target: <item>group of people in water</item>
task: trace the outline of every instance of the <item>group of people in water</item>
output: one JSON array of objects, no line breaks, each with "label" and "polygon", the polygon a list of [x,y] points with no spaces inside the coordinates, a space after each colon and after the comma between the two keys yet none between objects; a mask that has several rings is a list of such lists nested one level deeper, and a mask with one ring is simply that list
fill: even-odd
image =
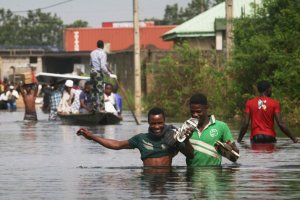
[{"label": "group of people in water", "polygon": [[[137,148],[140,152],[142,161],[144,166],[171,166],[173,158],[180,152],[186,156],[186,162],[187,166],[220,166],[222,162],[222,154],[224,157],[224,151],[240,153],[228,125],[224,122],[216,119],[214,115],[209,114],[207,97],[201,93],[196,93],[190,97],[189,104],[190,115],[196,125],[178,128],[166,124],[165,114],[163,108],[155,107],[149,110],[148,115],[148,121],[149,127],[147,132],[138,134],[126,140],[122,141],[100,137],[86,128],[81,128],[77,131],[77,135],[83,135],[87,140],[92,140],[107,148],[116,150],[125,149],[133,149]],[[49,86],[43,88],[44,96],[44,110],[49,111],[49,120],[56,120],[58,113],[65,114],[73,114],[103,112],[112,112],[120,116],[122,112],[122,102],[121,98],[117,93],[117,88],[110,83],[104,84],[103,79],[104,74],[116,80],[117,76],[108,69],[106,61],[107,57],[103,49],[105,44],[100,39],[97,43],[97,49],[91,52],[91,65],[90,80],[84,82],[75,82],[71,80],[66,80],[62,87],[55,81]],[[276,143],[276,133],[274,127],[274,120],[284,134],[285,134],[295,143],[299,143],[300,139],[294,136],[282,120],[280,106],[279,102],[271,98],[272,90],[271,84],[264,80],[257,83],[257,88],[260,95],[246,102],[244,113],[244,120],[240,130],[237,142],[242,143],[251,120],[251,130],[250,139],[251,143]],[[24,119],[33,120],[37,120],[35,105],[35,101],[38,92],[38,88],[36,84],[26,85],[20,83],[17,87],[22,95],[25,107],[25,112]],[[9,102],[18,98],[18,94],[13,86],[9,86],[9,90],[5,94],[6,100],[8,101],[7,106],[11,110],[15,109],[15,104]],[[222,144],[226,146],[225,150],[221,148],[217,144]],[[178,139],[178,133],[184,140]],[[188,120],[182,124],[188,124]]]},{"label": "group of people in water", "polygon": [[[171,166],[173,157],[180,152],[186,156],[186,162],[187,166],[220,166],[222,162],[222,157],[223,153],[216,147],[216,143],[220,142],[225,144],[230,147],[229,151],[239,152],[232,134],[227,124],[216,119],[215,116],[208,113],[208,104],[207,97],[201,93],[196,93],[190,98],[189,103],[190,114],[192,118],[196,119],[197,123],[196,127],[188,127],[184,132],[186,139],[182,141],[170,142],[170,138],[176,140],[176,134],[183,129],[177,129],[170,125],[165,125],[165,114],[162,108],[154,107],[148,113],[148,119],[149,127],[148,132],[136,135],[126,140],[118,140],[103,138],[85,128],[81,128],[77,131],[77,135],[83,135],[87,140],[92,140],[107,148],[116,150],[125,149],[133,149],[137,148],[140,152],[142,162],[145,167],[151,166],[152,167]],[[257,87],[260,95],[246,102],[244,121],[238,137],[237,142],[241,143],[244,136],[247,131],[250,120],[251,122],[251,130],[250,139],[251,143],[276,143],[276,133],[274,127],[274,119],[282,132],[286,134],[294,143],[300,143],[300,138],[293,136],[281,118],[279,102],[271,98],[272,87],[268,81],[259,81]]]}]

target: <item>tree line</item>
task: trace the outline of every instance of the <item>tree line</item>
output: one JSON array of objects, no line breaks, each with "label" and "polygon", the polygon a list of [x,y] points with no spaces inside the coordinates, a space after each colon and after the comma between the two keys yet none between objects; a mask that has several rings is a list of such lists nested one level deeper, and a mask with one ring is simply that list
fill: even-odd
[{"label": "tree line", "polygon": [[63,30],[68,27],[88,27],[88,22],[82,20],[78,20],[70,24],[64,24],[62,20],[57,16],[50,13],[43,13],[40,9],[33,11],[28,11],[27,16],[22,16],[14,14],[11,10],[0,9],[0,43],[2,46],[2,48],[19,47],[28,47],[35,46],[47,48],[58,48],[62,49],[63,45]]},{"label": "tree line", "polygon": [[241,18],[234,21],[234,47],[231,55],[231,59],[226,62],[225,67],[219,67],[216,61],[218,60],[216,52],[212,50],[209,58],[205,56],[201,50],[193,49],[186,43],[178,44],[171,53],[157,64],[150,66],[148,70],[154,77],[155,88],[159,88],[159,96],[156,90],[146,98],[145,106],[153,104],[161,105],[165,108],[167,113],[172,116],[184,116],[188,115],[188,108],[187,103],[188,99],[194,92],[199,91],[206,93],[209,99],[211,112],[221,117],[232,117],[240,115],[243,111],[244,105],[247,100],[257,95],[256,86],[257,81],[264,79],[270,81],[273,87],[273,97],[281,102],[282,109],[289,124],[295,125],[300,123],[300,13],[300,5],[297,1],[291,0],[265,0],[261,6],[256,5],[256,11],[254,15]]}]

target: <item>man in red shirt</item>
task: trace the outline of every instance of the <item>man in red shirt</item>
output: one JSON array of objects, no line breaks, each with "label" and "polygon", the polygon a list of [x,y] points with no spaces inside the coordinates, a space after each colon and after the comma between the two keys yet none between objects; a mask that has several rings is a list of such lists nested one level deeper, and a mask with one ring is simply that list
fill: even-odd
[{"label": "man in red shirt", "polygon": [[272,87],[268,81],[263,80],[263,81],[258,82],[257,86],[260,96],[259,96],[247,101],[244,113],[245,114],[244,119],[242,126],[240,130],[239,136],[237,141],[240,142],[246,133],[249,125],[250,119],[251,117],[251,133],[250,137],[251,143],[276,143],[276,133],[274,129],[274,117],[277,124],[282,131],[295,143],[300,142],[300,139],[293,136],[283,121],[281,117],[280,110],[280,106],[279,102],[275,100],[270,98],[272,93]]}]

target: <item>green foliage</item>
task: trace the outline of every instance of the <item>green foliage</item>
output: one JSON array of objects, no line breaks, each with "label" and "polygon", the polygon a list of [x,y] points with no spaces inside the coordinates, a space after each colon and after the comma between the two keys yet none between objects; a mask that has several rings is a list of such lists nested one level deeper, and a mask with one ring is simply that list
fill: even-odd
[{"label": "green foliage", "polygon": [[[26,17],[22,16],[15,15],[9,10],[0,9],[0,44],[8,48],[18,46],[29,46],[54,47],[63,48],[63,31],[65,27],[62,20],[58,17],[49,13],[44,13],[40,10],[30,11],[29,10]],[[66,26],[70,27],[85,27],[88,25],[86,21],[77,20],[72,24]]]},{"label": "green foliage", "polygon": [[[257,10],[256,16],[244,18],[235,22],[234,35],[234,48],[232,61],[229,65],[229,74],[234,81],[232,85],[232,91],[237,94],[238,101],[244,103],[247,97],[256,92],[254,87],[259,80],[265,79],[272,82],[275,98],[282,100],[287,104],[283,107],[290,115],[295,117],[295,112],[299,117],[299,110],[295,105],[299,108],[300,100],[300,12],[300,5],[297,1],[289,0],[265,0],[263,6]],[[238,104],[239,108],[242,109],[243,104]]]},{"label": "green foliage", "polygon": [[162,20],[154,18],[146,19],[144,20],[154,20],[157,25],[167,25],[180,24],[190,19],[207,10],[211,7],[219,3],[224,2],[224,0],[190,0],[192,1],[188,4],[186,8],[180,7],[179,7],[177,3],[176,3],[172,5],[167,5],[165,9],[165,12],[164,17]]},{"label": "green foliage", "polygon": [[88,27],[88,22],[86,21],[81,20],[77,20],[75,21],[71,24],[66,25],[66,28],[75,28]]},{"label": "green foliage", "polygon": [[[211,111],[219,116],[225,116],[229,113],[226,110],[226,100],[225,102],[227,88],[226,79],[224,75],[224,69],[216,67],[214,61],[215,59],[208,58],[202,55],[200,49],[191,49],[187,43],[180,44],[182,45],[175,46],[174,51],[165,58],[160,60],[160,64],[149,66],[147,73],[153,74],[154,78],[154,90],[146,97],[146,105],[147,109],[153,106],[159,106],[165,109],[168,116],[179,117],[188,116],[188,101],[192,94],[199,92],[206,94],[209,100],[209,104],[211,107]],[[214,56],[211,57],[217,57],[213,52],[209,52]]]}]

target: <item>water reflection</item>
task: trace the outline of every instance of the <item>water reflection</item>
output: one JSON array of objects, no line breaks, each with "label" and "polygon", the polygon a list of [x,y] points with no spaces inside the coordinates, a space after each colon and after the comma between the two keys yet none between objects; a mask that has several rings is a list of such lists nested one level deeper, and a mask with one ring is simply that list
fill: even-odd
[{"label": "water reflection", "polygon": [[189,168],[187,171],[187,178],[194,194],[192,195],[196,199],[218,199],[222,198],[227,199],[233,199],[237,187],[235,177],[236,170],[231,169],[213,168],[203,168],[197,167],[199,168]]},{"label": "water reflection", "polygon": [[[79,126],[63,125],[60,121],[48,122],[48,115],[38,112],[39,121],[35,123],[28,123],[23,121],[23,111],[13,113],[7,112],[0,112],[0,122],[1,126],[0,139],[0,193],[1,199],[201,199],[299,199],[300,183],[300,145],[291,143],[289,139],[285,137],[278,139],[276,144],[251,145],[249,139],[243,144],[238,144],[241,156],[236,165],[223,158],[222,168],[186,168],[184,155],[179,154],[173,159],[173,168],[143,168],[138,150],[127,150],[115,151],[104,148],[94,142],[80,138],[75,134]],[[127,139],[138,133],[147,131],[148,125],[145,121],[141,126],[136,126],[133,119],[125,120],[131,115],[125,113],[124,120],[121,125],[97,126],[86,126],[101,137],[123,140]],[[239,130],[233,130],[236,134]]]},{"label": "water reflection", "polygon": [[252,149],[254,153],[274,153],[272,152],[276,151],[276,143],[258,143],[256,144],[251,144],[251,149]]}]

